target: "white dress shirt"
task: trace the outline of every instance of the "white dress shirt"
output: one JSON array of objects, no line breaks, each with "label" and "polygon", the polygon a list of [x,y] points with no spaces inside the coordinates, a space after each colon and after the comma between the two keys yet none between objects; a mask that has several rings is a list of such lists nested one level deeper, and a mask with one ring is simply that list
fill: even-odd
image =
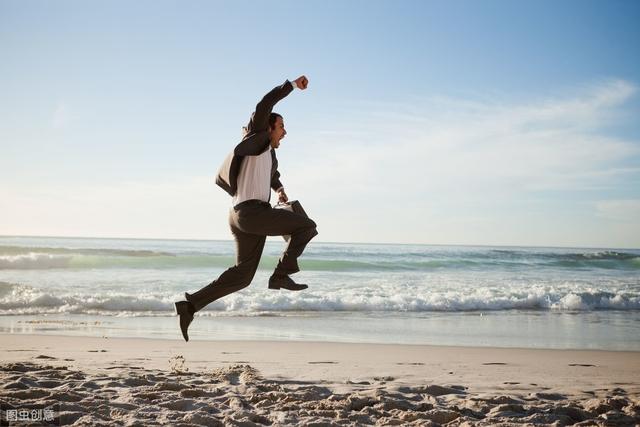
[{"label": "white dress shirt", "polygon": [[270,188],[272,163],[271,148],[257,156],[247,156],[243,158],[237,181],[237,191],[233,199],[233,206],[247,200],[255,199],[268,202],[270,198]]},{"label": "white dress shirt", "polygon": [[[270,189],[271,177],[272,159],[271,152],[272,148],[270,148],[258,156],[247,156],[243,159],[238,176],[236,193],[232,200],[233,207],[244,201],[254,199],[269,202],[270,198]],[[295,81],[290,81],[294,89],[298,87]],[[282,187],[276,191],[281,191]]]}]

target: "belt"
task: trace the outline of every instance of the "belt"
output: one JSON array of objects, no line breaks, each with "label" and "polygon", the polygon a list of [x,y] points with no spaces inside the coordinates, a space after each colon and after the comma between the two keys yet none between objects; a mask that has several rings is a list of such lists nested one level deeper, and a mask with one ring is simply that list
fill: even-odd
[{"label": "belt", "polygon": [[237,211],[245,207],[253,206],[266,205],[270,207],[271,205],[267,202],[261,200],[255,199],[250,199],[237,204],[232,208],[236,211]]}]

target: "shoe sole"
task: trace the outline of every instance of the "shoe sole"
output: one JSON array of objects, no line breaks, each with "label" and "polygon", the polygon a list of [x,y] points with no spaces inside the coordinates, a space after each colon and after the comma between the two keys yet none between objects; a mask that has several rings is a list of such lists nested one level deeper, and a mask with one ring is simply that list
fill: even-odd
[{"label": "shoe sole", "polygon": [[268,288],[270,289],[277,290],[283,289],[291,291],[298,291],[306,289],[308,289],[308,286],[302,287],[304,288],[296,289],[290,289],[282,287],[273,287],[269,286]]}]

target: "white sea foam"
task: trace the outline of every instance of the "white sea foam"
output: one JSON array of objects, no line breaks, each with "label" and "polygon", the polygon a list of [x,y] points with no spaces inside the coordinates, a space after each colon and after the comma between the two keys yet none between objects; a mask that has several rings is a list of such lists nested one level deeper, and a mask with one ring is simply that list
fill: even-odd
[{"label": "white sea foam", "polygon": [[23,270],[36,269],[65,268],[68,267],[71,256],[58,255],[42,253],[29,252],[29,253],[17,255],[8,255],[0,256],[0,270],[5,269],[19,269]]},{"label": "white sea foam", "polygon": [[[523,310],[579,311],[602,310],[640,310],[640,295],[621,291],[616,293],[598,291],[581,293],[565,292],[545,292],[541,290],[527,293],[483,288],[468,292],[435,291],[416,294],[400,294],[396,292],[386,292],[382,289],[359,288],[357,292],[347,291],[307,291],[299,293],[287,293],[264,290],[235,293],[211,304],[202,312],[209,315],[278,312],[290,313],[301,312],[371,312],[400,313]],[[163,315],[173,315],[173,301],[180,299],[180,295],[168,293],[142,295],[120,294],[112,292],[104,294],[86,294],[54,295],[26,287],[19,287],[0,299],[0,314],[72,313],[76,314],[141,315],[152,313]]]},{"label": "white sea foam", "polygon": [[621,294],[599,293],[594,294],[584,293],[580,295],[571,293],[561,298],[557,303],[552,304],[552,309],[563,310],[592,310],[601,309],[624,310],[635,310],[640,309],[640,298],[636,297],[628,297]]}]

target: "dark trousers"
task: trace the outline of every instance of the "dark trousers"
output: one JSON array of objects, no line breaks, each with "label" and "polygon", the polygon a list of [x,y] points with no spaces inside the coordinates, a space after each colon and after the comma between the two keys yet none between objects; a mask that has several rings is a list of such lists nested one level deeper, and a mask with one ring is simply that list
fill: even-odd
[{"label": "dark trousers", "polygon": [[275,274],[292,274],[299,271],[297,260],[310,240],[317,235],[316,225],[314,221],[302,215],[282,209],[274,209],[268,203],[255,200],[251,200],[241,203],[230,210],[229,223],[236,245],[236,265],[226,270],[214,281],[190,296],[189,300],[197,312],[213,301],[244,288],[250,284],[257,270],[267,236],[292,235],[275,269]]}]

